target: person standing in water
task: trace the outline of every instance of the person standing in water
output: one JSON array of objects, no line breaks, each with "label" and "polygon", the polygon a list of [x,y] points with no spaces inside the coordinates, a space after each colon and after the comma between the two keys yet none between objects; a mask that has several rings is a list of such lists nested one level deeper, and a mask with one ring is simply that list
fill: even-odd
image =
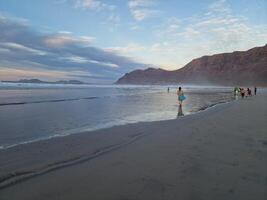
[{"label": "person standing in water", "polygon": [[254,91],[254,95],[256,95],[257,91],[257,87],[255,85]]},{"label": "person standing in water", "polygon": [[177,91],[178,98],[179,104],[180,105],[182,105],[182,103],[185,99],[185,97],[183,91],[181,87],[179,87]]},{"label": "person standing in water", "polygon": [[180,104],[178,108],[177,118],[181,116],[184,116],[183,110],[182,109],[182,105]]}]

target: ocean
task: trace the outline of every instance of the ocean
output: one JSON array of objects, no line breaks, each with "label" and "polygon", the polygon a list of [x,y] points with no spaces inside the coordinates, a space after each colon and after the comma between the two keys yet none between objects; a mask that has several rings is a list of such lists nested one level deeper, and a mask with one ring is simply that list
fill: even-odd
[{"label": "ocean", "polygon": [[18,145],[45,139],[49,139],[66,135],[131,123],[163,120],[174,119],[183,115],[189,115],[220,103],[232,101],[234,98],[232,88],[218,87],[182,86],[186,99],[183,104],[182,113],[179,109],[176,92],[178,86],[170,86],[170,92],[167,91],[168,86],[104,85],[72,85],[5,83],[0,82],[0,149],[9,148]]}]

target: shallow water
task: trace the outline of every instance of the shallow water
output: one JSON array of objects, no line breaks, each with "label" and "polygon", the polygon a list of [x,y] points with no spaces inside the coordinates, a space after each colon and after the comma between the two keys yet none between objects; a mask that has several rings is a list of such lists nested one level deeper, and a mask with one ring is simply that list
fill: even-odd
[{"label": "shallow water", "polygon": [[[176,88],[171,86],[169,94],[167,91],[167,86],[124,86],[70,85],[24,84],[8,84],[0,83],[0,147],[5,148],[19,144],[52,137],[67,135],[89,130],[93,130],[118,125],[143,121],[152,121],[174,119],[178,116],[178,103],[176,93]],[[184,87],[184,91],[186,98],[183,104],[183,114],[188,115],[216,104],[233,100],[232,88],[194,87]]]}]

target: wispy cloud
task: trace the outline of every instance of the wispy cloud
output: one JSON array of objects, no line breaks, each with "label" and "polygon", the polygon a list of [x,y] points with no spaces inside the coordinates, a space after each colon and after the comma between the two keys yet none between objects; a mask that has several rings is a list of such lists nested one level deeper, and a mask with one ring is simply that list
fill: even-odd
[{"label": "wispy cloud", "polygon": [[78,8],[94,10],[100,11],[101,10],[107,9],[110,10],[114,10],[116,6],[111,4],[104,3],[100,0],[74,0],[75,2],[75,7]]},{"label": "wispy cloud", "polygon": [[[156,61],[162,64],[167,63],[173,60],[171,68],[181,67],[193,59],[205,55],[209,55],[217,53],[230,52],[238,50],[246,50],[253,47],[265,45],[267,41],[267,25],[254,25],[249,22],[245,16],[235,14],[226,0],[218,0],[209,5],[204,13],[197,14],[188,18],[184,18],[179,19],[171,17],[163,24],[159,26],[155,33],[159,41],[152,45],[152,48],[145,48],[155,51],[154,58],[161,58]],[[165,56],[161,57],[159,56],[164,54]],[[169,55],[165,55],[167,51]]]},{"label": "wispy cloud", "polygon": [[95,39],[94,37],[86,36],[82,36],[76,37],[71,34],[73,33],[67,32],[59,32],[59,33],[48,35],[44,37],[44,42],[47,46],[52,47],[62,47],[66,45],[73,44],[77,43],[87,45],[91,45],[92,41],[96,40]]},{"label": "wispy cloud", "polygon": [[120,67],[116,64],[108,62],[103,62],[95,60],[91,60],[87,58],[78,56],[74,56],[75,55],[71,56],[63,57],[61,59],[72,62],[73,63],[83,64],[84,63],[90,64],[90,63],[99,65],[100,66],[115,68],[119,68]]},{"label": "wispy cloud", "polygon": [[128,5],[131,13],[135,20],[140,21],[144,20],[151,17],[156,16],[159,12],[159,11],[153,8],[155,4],[155,1],[151,0],[129,0],[129,1]]},{"label": "wispy cloud", "polygon": [[[5,71],[6,76],[9,69],[11,74],[15,75],[14,70],[20,70],[24,73],[23,78],[26,72],[29,74],[36,75],[39,73],[40,77],[55,78],[54,74],[63,73],[57,78],[72,78],[72,76],[78,77],[77,70],[87,76],[81,76],[81,78],[85,79],[85,77],[97,77],[101,74],[103,82],[104,76],[108,80],[114,80],[130,70],[136,68],[142,68],[145,66],[126,57],[122,56],[117,52],[112,52],[91,46],[94,38],[87,36],[75,36],[71,33],[65,31],[57,33],[45,33],[37,32],[28,25],[23,24],[3,16],[0,19],[0,69]],[[88,82],[99,81],[99,78],[95,79],[87,80]],[[20,78],[21,73],[17,73],[17,78]]]},{"label": "wispy cloud", "polygon": [[101,12],[106,14],[105,18],[102,22],[102,24],[109,25],[110,27],[109,29],[111,32],[119,26],[121,21],[120,15],[116,9],[117,8],[116,5],[104,2],[101,0],[73,0],[74,2],[74,7],[78,9],[87,10],[91,12]]},{"label": "wispy cloud", "polygon": [[120,46],[110,47],[105,49],[106,51],[113,52],[121,54],[127,54],[136,52],[140,51],[144,51],[146,48],[145,46],[135,43],[131,43],[129,44],[124,46]]},{"label": "wispy cloud", "polygon": [[34,49],[20,44],[11,42],[2,42],[1,44],[0,42],[1,49],[5,50],[9,50],[6,52],[16,51],[14,52],[22,51],[23,53],[27,52],[31,54],[42,55],[46,55],[46,52],[45,52],[41,50]]}]

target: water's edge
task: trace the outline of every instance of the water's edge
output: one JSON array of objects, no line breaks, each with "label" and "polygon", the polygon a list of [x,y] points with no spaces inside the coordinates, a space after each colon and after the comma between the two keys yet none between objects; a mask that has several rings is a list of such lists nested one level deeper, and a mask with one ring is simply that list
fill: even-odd
[{"label": "water's edge", "polygon": [[[142,121],[122,123],[123,122],[116,124],[106,124],[100,127],[88,128],[82,129],[84,128],[78,128],[79,131],[73,131],[77,129],[74,129],[70,130],[63,133],[36,139],[27,141],[5,146],[0,146],[0,151],[3,150],[15,147],[21,145],[26,145],[28,144],[46,140],[49,140],[60,137],[65,137],[71,135],[83,133],[93,132],[93,131],[106,129],[111,128],[117,126],[121,126],[129,124],[133,124],[143,122],[148,122],[167,121],[172,119],[164,119],[162,120],[146,121]],[[221,101],[216,103],[210,104],[212,105],[200,107],[197,111],[191,112],[183,116],[178,117],[180,118],[181,117],[193,115],[210,109],[211,108],[221,104],[228,103],[233,101],[235,100],[232,100],[228,101]]]}]

